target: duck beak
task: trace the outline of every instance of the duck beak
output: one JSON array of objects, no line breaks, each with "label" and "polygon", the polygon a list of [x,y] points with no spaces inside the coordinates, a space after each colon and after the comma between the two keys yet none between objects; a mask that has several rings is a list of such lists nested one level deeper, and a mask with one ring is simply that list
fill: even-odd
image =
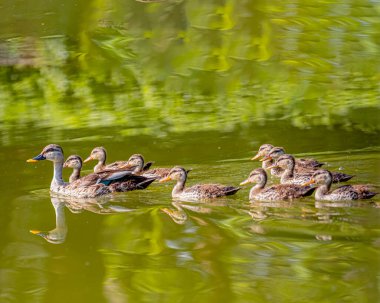
[{"label": "duck beak", "polygon": [[266,168],[267,169],[277,168],[279,166],[275,165],[272,165]]},{"label": "duck beak", "polygon": [[94,160],[92,156],[91,155],[83,161],[84,163],[88,162],[92,160]]},{"label": "duck beak", "polygon": [[248,179],[247,179],[243,181],[238,185],[242,185],[240,186],[245,185],[250,183]]},{"label": "duck beak", "polygon": [[260,158],[261,155],[259,153],[257,154],[252,158],[251,159],[251,160],[255,160],[259,158]]},{"label": "duck beak", "polygon": [[272,157],[268,156],[266,156],[264,157],[258,161],[262,162],[268,160],[272,160]]},{"label": "duck beak", "polygon": [[44,232],[37,230],[30,230],[30,233],[43,237],[45,237],[47,235],[46,232]]},{"label": "duck beak", "polygon": [[37,162],[41,160],[45,160],[46,159],[45,156],[41,155],[43,154],[38,154],[40,155],[36,156],[33,158],[26,160],[26,162],[31,163]]},{"label": "duck beak", "polygon": [[301,185],[303,186],[312,185],[310,184],[315,184],[315,182],[316,184],[315,179],[311,178],[309,181]]},{"label": "duck beak", "polygon": [[168,177],[161,178],[159,181],[159,183],[162,183],[172,180],[170,176],[166,176]]}]

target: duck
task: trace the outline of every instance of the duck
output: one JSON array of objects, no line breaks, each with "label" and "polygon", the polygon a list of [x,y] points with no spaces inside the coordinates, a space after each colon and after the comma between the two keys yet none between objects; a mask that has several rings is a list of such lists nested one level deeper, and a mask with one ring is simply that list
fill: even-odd
[{"label": "duck", "polygon": [[[264,144],[262,145],[261,145],[257,154],[250,160],[255,160],[261,158],[259,157],[264,157],[260,160],[264,163],[266,163],[266,165],[263,164],[263,168],[265,169],[269,166],[271,166],[269,161],[274,159],[273,155],[280,153],[278,156],[282,155],[280,154],[285,154],[285,151],[283,147],[278,147],[271,144]],[[316,168],[320,167],[325,164],[325,163],[317,161],[317,160],[309,158],[302,158],[300,159],[296,159],[296,167],[299,168]]]},{"label": "duck", "polygon": [[144,157],[140,154],[135,154],[131,155],[127,162],[127,164],[123,167],[132,169],[133,173],[152,178],[160,179],[168,175],[171,169],[172,168],[160,168],[150,169],[152,162],[148,162],[148,163],[144,165]]},{"label": "duck", "polygon": [[330,190],[333,179],[332,175],[330,171],[321,169],[314,172],[312,176],[308,182],[304,183],[305,186],[316,184],[317,188],[315,192],[315,200],[332,201],[354,200],[365,199],[369,199],[373,197],[378,193],[371,191],[371,187],[367,185],[345,185],[331,191]]},{"label": "duck", "polygon": [[127,161],[116,161],[110,164],[106,165],[106,163],[107,153],[105,148],[101,146],[102,147],[94,147],[89,156],[84,160],[84,164],[92,160],[98,160],[98,162],[94,167],[94,171],[95,173],[99,172],[103,170],[115,170],[122,169],[127,166]]},{"label": "duck", "polygon": [[71,183],[64,182],[62,176],[62,172],[64,160],[64,155],[62,147],[56,144],[49,144],[43,148],[40,154],[32,158],[27,160],[27,162],[32,163],[38,162],[44,160],[52,161],[54,165],[54,172],[50,187],[50,191],[60,195],[81,198],[90,198],[97,197],[109,194],[116,190],[109,186],[116,182],[123,182],[137,177],[130,171],[126,170],[112,171],[108,171],[98,174],[92,174],[76,180]]},{"label": "duck", "polygon": [[241,186],[251,183],[255,183],[257,184],[251,188],[249,195],[250,200],[268,201],[291,200],[311,195],[315,188],[310,186],[305,186],[290,184],[282,184],[272,185],[268,187],[265,187],[267,182],[267,175],[266,171],[262,168],[256,168],[250,173],[248,178],[240,183]]},{"label": "duck", "polygon": [[[130,178],[119,182],[115,182],[109,185],[112,192],[124,192],[139,189],[144,189],[150,185],[156,178],[148,178],[144,176],[138,176],[134,174],[128,170],[130,174]],[[69,178],[70,183],[74,182],[80,179],[80,174],[82,167],[83,162],[81,157],[77,155],[70,155],[66,160],[63,165],[63,167],[73,168],[73,171]],[[82,182],[85,181],[91,181],[99,176],[103,178],[108,174],[115,174],[116,170],[103,170],[97,173],[93,173],[81,178]]]},{"label": "duck", "polygon": [[[275,161],[275,159],[268,157],[267,157],[270,152],[274,147],[272,144],[264,144],[259,147],[259,149],[257,153],[251,160],[256,160],[262,157],[259,161],[263,162],[262,163],[262,168],[264,169],[268,169],[269,167],[274,165]],[[274,167],[270,169],[271,175],[275,176],[276,177],[281,177],[283,170],[279,167]]]},{"label": "duck", "polygon": [[[319,168],[313,167],[306,167],[301,165],[300,166],[298,160],[294,158],[295,157],[285,153],[284,149],[281,147],[274,147],[269,153],[266,157],[266,158],[278,160],[281,156],[286,155],[291,156],[293,160],[287,160],[289,161],[293,161],[294,163],[294,167],[293,172],[297,175],[309,175],[311,176],[314,171]],[[344,182],[345,182],[353,178],[353,175],[349,175],[344,173],[338,172],[332,172],[333,178],[333,183]],[[284,175],[286,165],[284,167],[276,165],[272,165],[271,168],[271,174],[274,168],[275,169],[279,169],[280,170],[276,172],[278,173],[279,172],[280,177]]]},{"label": "duck", "polygon": [[172,198],[183,200],[194,201],[198,200],[209,199],[232,195],[236,193],[241,187],[227,186],[219,184],[199,184],[191,186],[192,187],[185,188],[185,184],[187,179],[187,172],[184,168],[179,166],[175,166],[170,170],[169,174],[165,177],[160,179],[159,182],[161,183],[173,180],[177,181],[177,182],[172,191]]}]

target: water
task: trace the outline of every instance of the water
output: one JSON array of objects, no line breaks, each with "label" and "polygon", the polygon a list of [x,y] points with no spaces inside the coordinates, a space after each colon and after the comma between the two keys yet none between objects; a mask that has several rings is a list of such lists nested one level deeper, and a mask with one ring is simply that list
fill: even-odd
[{"label": "water", "polygon": [[[188,184],[216,182],[238,186],[260,162],[249,161],[262,143],[272,143],[299,157],[309,156],[325,162],[328,169],[356,175],[349,183],[380,185],[380,144],[378,64],[379,3],[372,1],[336,4],[325,2],[309,4],[298,1],[250,1],[214,3],[180,1],[149,4],[133,1],[64,1],[37,1],[32,4],[18,1],[0,4],[0,166],[2,172],[0,214],[0,302],[375,302],[379,302],[380,196],[364,201],[342,202],[317,202],[311,197],[292,202],[261,203],[248,201],[249,187],[244,187],[234,196],[201,203],[173,201],[170,194],[174,183],[154,183],[146,190],[117,194],[99,199],[83,201],[50,195],[48,188],[52,177],[51,162],[25,163],[26,159],[36,155],[49,143],[61,144],[66,157],[75,153],[87,158],[93,147],[101,145],[107,148],[109,162],[127,159],[131,154],[140,153],[157,167],[181,166],[190,169]],[[85,173],[91,173],[93,162],[84,166]]]}]

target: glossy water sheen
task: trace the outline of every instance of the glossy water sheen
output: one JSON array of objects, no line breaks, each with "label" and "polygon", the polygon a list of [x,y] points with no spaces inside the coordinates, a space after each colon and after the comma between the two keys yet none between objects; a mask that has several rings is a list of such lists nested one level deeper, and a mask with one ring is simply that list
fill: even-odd
[{"label": "glossy water sheen", "polygon": [[[156,166],[167,167],[178,165],[191,169],[188,184],[215,182],[237,185],[260,163],[249,160],[262,143],[273,143],[298,156],[310,156],[327,163],[325,167],[355,175],[350,183],[374,184],[380,190],[379,62],[379,5],[375,0],[335,4],[329,1],[317,1],[310,5],[300,1],[237,1],[212,2],[168,1],[153,4],[114,0],[110,1],[5,1],[0,4],[0,165],[2,174],[0,212],[0,302],[368,302],[379,302],[380,230],[380,197],[365,201],[331,203],[314,201],[313,197],[294,202],[260,203],[248,201],[249,186],[232,197],[199,203],[172,201],[170,194],[174,183],[154,183],[146,190],[119,194],[95,200],[82,201],[51,196],[48,189],[52,175],[52,164],[46,161],[34,164],[24,162],[50,143],[61,144],[67,156],[74,153],[86,158],[94,146],[106,146],[110,161],[126,159],[133,153],[140,153]],[[33,234],[30,230],[50,231],[51,241]],[[85,166],[86,174],[92,170],[92,163]]]}]

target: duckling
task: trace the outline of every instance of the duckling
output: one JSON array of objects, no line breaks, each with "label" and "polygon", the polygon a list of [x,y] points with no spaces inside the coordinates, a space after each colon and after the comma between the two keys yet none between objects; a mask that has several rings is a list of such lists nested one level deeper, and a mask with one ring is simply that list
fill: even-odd
[{"label": "duckling", "polygon": [[[112,192],[122,192],[134,190],[139,189],[144,189],[152,183],[156,178],[146,178],[148,177],[134,175],[131,171],[127,170],[130,176],[127,180],[120,181],[109,185]],[[82,166],[82,160],[80,156],[76,155],[72,155],[68,157],[63,166],[66,167],[73,168],[73,172],[70,177],[70,183],[74,182],[80,178],[80,173]],[[102,170],[101,172],[95,173],[90,174],[81,178],[82,182],[93,182],[93,180],[99,178],[99,177],[104,178],[108,174],[115,174],[118,170]],[[119,171],[123,172],[126,170],[121,170]]]},{"label": "duckling", "polygon": [[305,196],[309,196],[313,193],[314,189],[313,187],[290,184],[282,184],[274,185],[265,188],[267,181],[267,175],[264,169],[258,168],[251,172],[247,179],[240,183],[240,185],[244,185],[250,183],[255,183],[257,184],[251,188],[249,195],[249,200],[259,200],[263,201],[276,200],[290,200],[303,197]]},{"label": "duckling", "polygon": [[332,175],[330,171],[324,170],[316,170],[313,174],[310,180],[303,185],[317,184],[317,189],[315,193],[315,200],[335,201],[350,200],[367,199],[371,198],[378,193],[372,192],[370,186],[366,185],[347,185],[339,187],[331,192],[330,190],[332,182]]},{"label": "duckling", "polygon": [[275,148],[273,145],[269,144],[265,144],[261,145],[258,152],[251,160],[255,160],[261,158],[259,157],[264,157],[258,161],[262,161],[262,168],[264,169],[268,169],[269,167],[273,167],[273,168],[270,169],[271,175],[278,177],[281,177],[283,170],[279,167],[274,167],[273,166],[275,162],[275,159],[273,158],[268,157],[268,155],[273,148]]},{"label": "duckling", "polygon": [[185,200],[190,200],[192,201],[197,200],[214,198],[231,195],[235,194],[241,187],[226,186],[219,184],[199,184],[192,186],[188,188],[185,188],[185,184],[187,179],[187,171],[181,167],[177,166],[172,168],[167,176],[159,180],[160,183],[165,182],[172,180],[176,180],[177,182],[172,191],[172,197]]},{"label": "duckling", "polygon": [[[292,155],[292,159],[294,160],[294,168],[293,173],[300,176],[305,175],[310,175],[311,177],[312,173],[316,170],[316,168],[310,167],[311,168],[306,168],[303,166],[297,166],[297,161]],[[272,159],[276,159],[278,160],[281,156],[286,155],[284,149],[281,147],[274,147],[267,156],[267,158]],[[350,175],[339,172],[332,172],[333,177],[333,181],[334,183],[347,181],[354,177],[352,176],[354,175]],[[283,176],[285,167],[279,166],[275,164],[276,165],[273,165],[271,169],[271,174],[273,169],[274,168],[279,167],[280,169],[280,177]]]},{"label": "duckling", "polygon": [[62,177],[62,172],[64,160],[63,150],[62,147],[56,144],[49,144],[44,148],[40,154],[31,159],[28,159],[27,162],[37,162],[43,160],[48,160],[53,162],[54,166],[54,175],[50,187],[50,191],[62,195],[80,198],[89,198],[96,197],[108,194],[112,192],[112,188],[109,187],[112,183],[125,181],[135,177],[131,172],[126,170],[122,171],[109,171],[99,174],[92,174],[83,178],[81,178],[71,183],[65,183]]},{"label": "duckling", "polygon": [[78,155],[70,155],[66,160],[63,165],[63,168],[73,168],[73,171],[69,178],[69,183],[71,183],[79,179],[83,163],[82,158]]},{"label": "duckling", "polygon": [[[305,169],[310,169],[317,168],[325,164],[314,159],[308,158],[305,159],[295,159],[295,168],[300,170]],[[259,161],[266,161],[276,159],[280,156],[286,153],[283,147],[273,147],[267,154],[264,158]]]},{"label": "duckling", "polygon": [[104,170],[116,170],[121,169],[127,165],[127,161],[117,161],[107,165],[104,163],[106,163],[107,153],[105,148],[103,147],[95,147],[91,152],[90,156],[85,159],[83,163],[86,163],[92,160],[98,160],[98,163],[95,165],[94,170],[95,173]]},{"label": "duckling", "polygon": [[170,171],[171,168],[161,168],[149,169],[151,165],[146,165],[152,162],[148,162],[148,163],[144,165],[144,159],[142,155],[140,154],[133,154],[128,160],[126,165],[123,167],[133,169],[133,173],[152,178],[160,179],[168,175]]}]

